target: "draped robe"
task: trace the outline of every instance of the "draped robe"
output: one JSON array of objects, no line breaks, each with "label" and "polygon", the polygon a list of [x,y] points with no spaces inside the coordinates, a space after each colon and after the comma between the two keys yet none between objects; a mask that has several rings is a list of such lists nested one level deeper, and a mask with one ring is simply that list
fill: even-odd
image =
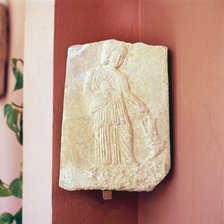
[{"label": "draped robe", "polygon": [[95,144],[95,160],[98,165],[123,164],[128,164],[134,162],[133,151],[133,146],[132,137],[133,133],[131,124],[126,107],[123,94],[122,87],[122,80],[120,76],[119,71],[107,71],[99,66],[90,70],[88,79],[90,91],[91,91],[93,104],[92,113],[94,126]]}]

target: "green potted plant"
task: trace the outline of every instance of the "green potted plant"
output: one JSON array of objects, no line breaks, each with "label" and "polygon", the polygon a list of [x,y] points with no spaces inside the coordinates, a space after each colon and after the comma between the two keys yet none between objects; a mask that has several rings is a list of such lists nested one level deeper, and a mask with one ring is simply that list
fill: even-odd
[{"label": "green potted plant", "polygon": [[[8,127],[14,132],[16,137],[18,141],[22,146],[23,142],[23,105],[17,105],[16,103],[12,102],[7,104],[4,107],[4,116]],[[20,168],[20,173],[19,177],[15,179],[9,184],[4,183],[0,178],[0,197],[6,197],[13,196],[18,198],[22,198],[22,185],[23,181],[22,164]],[[23,88],[23,74],[21,71],[18,67],[18,63],[22,63],[23,65],[23,61],[20,59],[13,58],[12,61],[12,69],[14,76],[16,80],[15,86],[13,91],[16,91]],[[13,214],[7,212],[0,214],[0,224],[12,224],[15,220],[16,224],[21,224],[22,222],[22,208],[20,208],[17,213],[13,215]]]}]

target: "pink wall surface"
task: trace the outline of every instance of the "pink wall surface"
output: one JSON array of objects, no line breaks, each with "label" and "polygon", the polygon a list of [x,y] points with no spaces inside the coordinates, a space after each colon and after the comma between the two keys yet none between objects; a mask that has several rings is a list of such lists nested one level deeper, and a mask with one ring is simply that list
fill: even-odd
[{"label": "pink wall surface", "polygon": [[[9,183],[15,178],[19,176],[20,163],[22,158],[22,148],[17,141],[15,135],[8,128],[5,123],[3,115],[3,108],[6,103],[13,101],[21,105],[22,99],[22,91],[18,91],[14,94],[12,91],[15,81],[13,75],[11,71],[11,67],[9,67],[8,78],[8,89],[7,94],[5,98],[0,99],[0,177],[4,182]],[[9,0],[8,4],[10,19],[10,45],[9,58],[16,57],[23,58],[24,27],[25,0]],[[10,212],[14,213],[20,208],[21,204],[21,200],[14,197],[2,198],[0,196],[0,212]]]},{"label": "pink wall surface", "polygon": [[172,127],[173,137],[173,168],[167,178],[152,193],[139,193],[139,224],[172,224],[176,223],[185,224],[219,224],[224,223],[224,171],[223,167],[224,161],[224,59],[224,1],[216,0],[183,0],[179,1],[163,0],[141,0],[140,5],[140,41],[151,44],[159,44],[168,46],[170,55],[169,72],[172,83],[172,113],[173,123]]}]

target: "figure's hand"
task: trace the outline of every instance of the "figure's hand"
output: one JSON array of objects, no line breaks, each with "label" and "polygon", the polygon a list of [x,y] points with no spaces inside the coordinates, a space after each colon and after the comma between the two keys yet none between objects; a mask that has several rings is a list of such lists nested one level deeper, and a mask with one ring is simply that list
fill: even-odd
[{"label": "figure's hand", "polygon": [[148,110],[147,106],[142,102],[139,101],[137,105],[138,113],[138,117],[141,119],[143,119],[146,114],[147,114]]},{"label": "figure's hand", "polygon": [[140,102],[138,103],[139,111],[140,112],[144,114],[146,113],[148,109],[147,110],[147,106],[142,102]]},{"label": "figure's hand", "polygon": [[108,91],[110,88],[110,84],[106,81],[102,81],[100,85],[100,89],[103,91]]}]

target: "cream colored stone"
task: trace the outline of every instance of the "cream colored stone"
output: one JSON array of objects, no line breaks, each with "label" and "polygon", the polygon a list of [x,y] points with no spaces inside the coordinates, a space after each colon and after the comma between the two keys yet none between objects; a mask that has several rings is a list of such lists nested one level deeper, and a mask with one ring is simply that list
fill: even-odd
[{"label": "cream colored stone", "polygon": [[168,101],[167,48],[162,46],[152,46],[141,43],[132,44],[113,40],[108,40],[89,44],[71,46],[68,51],[64,105],[61,148],[60,187],[69,190],[90,189],[136,191],[151,191],[166,175],[170,168],[169,112]]}]

